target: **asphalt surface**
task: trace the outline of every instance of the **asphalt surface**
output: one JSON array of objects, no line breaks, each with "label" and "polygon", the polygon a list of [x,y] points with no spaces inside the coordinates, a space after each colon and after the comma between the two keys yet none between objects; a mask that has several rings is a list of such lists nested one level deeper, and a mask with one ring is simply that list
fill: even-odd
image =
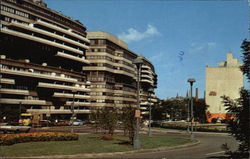
[{"label": "asphalt surface", "polygon": [[[181,148],[170,150],[162,151],[158,152],[140,153],[127,154],[110,156],[104,157],[99,157],[102,158],[131,158],[129,159],[135,158],[148,159],[146,158],[153,159],[200,159],[225,158],[225,151],[221,148],[222,144],[228,143],[226,144],[234,151],[237,147],[237,143],[232,137],[227,134],[215,133],[197,133],[199,134],[195,134],[195,138],[199,140],[200,144],[193,146]],[[185,137],[189,137],[189,135],[185,133],[172,132],[164,133],[160,132],[162,133],[157,133],[157,135],[165,135],[174,136]]]}]

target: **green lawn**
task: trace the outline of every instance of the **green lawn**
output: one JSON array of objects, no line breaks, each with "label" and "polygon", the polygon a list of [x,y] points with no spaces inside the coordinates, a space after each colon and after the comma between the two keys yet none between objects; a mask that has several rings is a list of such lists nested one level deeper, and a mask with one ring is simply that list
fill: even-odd
[{"label": "green lawn", "polygon": [[[122,136],[114,135],[115,140],[101,140],[99,136],[104,136],[99,134],[87,134],[83,135],[79,135],[79,141],[59,141],[43,142],[39,142],[21,143],[9,146],[0,146],[0,157],[7,156],[11,157],[26,156],[26,157],[31,156],[54,155],[67,155],[71,154],[90,153],[116,152],[121,151],[126,151],[133,150],[132,145],[124,144],[120,144],[129,141],[127,137]],[[177,138],[166,136],[157,136],[149,137],[145,135],[140,136],[141,145],[143,149],[155,148],[163,146],[174,146],[184,144],[192,141],[188,140],[190,139]]]}]

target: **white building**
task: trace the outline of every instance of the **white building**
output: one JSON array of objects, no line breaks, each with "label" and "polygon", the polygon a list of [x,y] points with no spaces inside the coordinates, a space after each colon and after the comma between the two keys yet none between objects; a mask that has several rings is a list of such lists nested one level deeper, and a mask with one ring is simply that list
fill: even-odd
[{"label": "white building", "polygon": [[232,99],[236,99],[240,97],[240,93],[239,92],[241,87],[243,87],[243,74],[240,69],[241,64],[240,63],[237,59],[233,58],[233,54],[232,53],[228,53],[225,61],[219,63],[219,66],[215,67],[206,67],[206,104],[209,105],[207,112],[208,121],[211,122],[212,117],[213,118],[220,118],[224,119],[228,117],[230,117],[230,113],[227,113],[223,104],[221,96],[226,95],[224,96],[228,96]]}]

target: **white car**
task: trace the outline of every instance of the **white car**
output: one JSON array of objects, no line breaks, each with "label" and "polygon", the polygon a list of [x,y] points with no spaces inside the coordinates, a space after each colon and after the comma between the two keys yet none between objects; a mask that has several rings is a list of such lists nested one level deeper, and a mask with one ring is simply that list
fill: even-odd
[{"label": "white car", "polygon": [[85,121],[80,120],[77,120],[73,121],[72,125],[77,126],[84,125],[85,123]]}]

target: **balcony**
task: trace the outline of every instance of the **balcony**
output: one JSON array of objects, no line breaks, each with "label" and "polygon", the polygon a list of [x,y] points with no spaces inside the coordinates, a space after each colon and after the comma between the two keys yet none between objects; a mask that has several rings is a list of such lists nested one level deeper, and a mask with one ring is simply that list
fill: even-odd
[{"label": "balcony", "polygon": [[86,92],[90,92],[90,89],[82,87],[78,86],[80,87],[74,86],[70,86],[58,84],[54,84],[50,83],[39,82],[37,87],[48,88],[54,89],[67,90],[77,91]]},{"label": "balcony", "polygon": [[[81,102],[75,101],[74,104],[75,108],[77,106],[91,106],[91,103],[89,102]],[[74,105],[73,104],[73,101],[67,101],[65,105],[70,106]]]},{"label": "balcony", "polygon": [[83,56],[82,58],[71,55],[61,52],[57,52],[56,56],[57,56],[69,59],[83,63],[88,64],[90,64],[89,60],[86,60]]},{"label": "balcony", "polygon": [[153,87],[153,81],[151,80],[145,79],[141,79],[141,82],[150,83]]},{"label": "balcony", "polygon": [[69,30],[67,30],[58,26],[45,22],[41,20],[38,20],[34,23],[38,24],[48,27],[61,32],[74,37],[82,40],[88,43],[90,43],[90,40],[86,38],[74,33]]},{"label": "balcony", "polygon": [[0,100],[0,104],[16,104],[31,105],[47,105],[46,101],[44,100],[38,100],[26,99],[28,100],[24,99],[13,99],[5,98],[1,98]]},{"label": "balcony", "polygon": [[81,47],[85,49],[89,49],[89,47],[88,46],[73,40],[66,38],[63,36],[58,35],[44,30],[33,27],[33,24],[29,25],[16,22],[12,21],[12,22],[8,24],[10,25],[21,28],[31,31],[36,32],[40,34],[41,34],[57,39],[67,42],[76,46],[77,46]]},{"label": "balcony", "polygon": [[152,70],[151,69],[150,67],[146,65],[142,65],[142,70],[144,68]]},{"label": "balcony", "polygon": [[142,78],[146,78],[152,80],[154,79],[152,77],[148,75],[142,74],[141,76]]},{"label": "balcony", "polygon": [[0,88],[0,93],[3,94],[10,94],[25,95],[29,95],[29,91],[27,90],[12,89]]},{"label": "balcony", "polygon": [[144,70],[146,69],[143,70],[142,68],[141,72],[143,73],[152,74],[152,71],[150,70]]},{"label": "balcony", "polygon": [[11,30],[6,28],[1,28],[1,32],[7,34],[15,36],[29,40],[35,41],[41,43],[55,47],[66,50],[72,52],[76,53],[77,54],[83,55],[83,51],[77,49],[61,44],[57,43],[53,41],[51,41],[38,37],[37,37],[23,33],[16,31]]},{"label": "balcony", "polygon": [[[53,97],[57,97],[70,98],[72,99],[73,97],[73,94],[65,93],[59,93],[55,92],[53,96]],[[90,99],[90,95],[83,95],[75,94],[75,97],[73,98],[79,99]]]},{"label": "balcony", "polygon": [[[4,78],[0,78],[0,83],[9,84],[13,84],[14,85],[15,84],[15,80],[13,79]],[[1,67],[0,69],[2,70]]]},{"label": "balcony", "polygon": [[35,78],[39,78],[48,79],[56,81],[73,82],[77,82],[77,79],[69,78],[53,75],[52,73],[50,74],[44,74],[37,72],[34,71],[28,72],[28,69],[24,70],[17,70],[17,68],[13,68],[4,67],[0,68],[1,69],[1,73],[5,74],[9,74],[23,76],[31,77]]},{"label": "balcony", "polygon": [[102,71],[107,71],[113,73],[119,74],[126,75],[130,77],[135,77],[135,75],[131,73],[129,73],[125,71],[121,70],[117,70],[113,69],[103,66],[86,66],[88,67],[83,67],[82,70],[87,71],[97,71],[95,70]]}]

